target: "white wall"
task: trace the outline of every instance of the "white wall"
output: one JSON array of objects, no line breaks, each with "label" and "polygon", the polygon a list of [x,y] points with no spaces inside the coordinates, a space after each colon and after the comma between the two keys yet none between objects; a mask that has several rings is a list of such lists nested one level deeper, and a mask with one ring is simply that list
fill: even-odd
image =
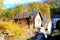
[{"label": "white wall", "polygon": [[40,28],[41,26],[41,19],[39,13],[38,13],[35,18],[35,28]]}]

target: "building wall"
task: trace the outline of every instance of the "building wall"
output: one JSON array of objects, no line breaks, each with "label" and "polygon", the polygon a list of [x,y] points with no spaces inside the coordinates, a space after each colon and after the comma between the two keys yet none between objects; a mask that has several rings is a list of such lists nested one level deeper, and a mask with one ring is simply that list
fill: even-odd
[{"label": "building wall", "polygon": [[22,27],[28,28],[28,26],[27,21],[28,20],[24,19],[20,21],[22,22],[19,24],[21,28]]},{"label": "building wall", "polygon": [[18,24],[18,19],[17,19],[13,21],[16,23],[14,24]]},{"label": "building wall", "polygon": [[35,28],[40,28],[41,26],[41,19],[39,13],[38,13],[35,18]]},{"label": "building wall", "polygon": [[16,19],[16,21],[20,26],[21,27],[26,27],[27,29],[30,25],[31,28],[36,28],[41,27],[41,19],[39,14],[38,12],[34,19],[30,19],[30,22],[28,27],[28,24],[26,19],[23,19],[20,24],[19,24],[19,20],[17,21]]},{"label": "building wall", "polygon": [[27,28],[28,27],[27,20],[25,19],[21,20],[23,19],[20,20],[18,19],[14,21],[16,22],[14,23],[19,24],[20,27],[26,27]]}]

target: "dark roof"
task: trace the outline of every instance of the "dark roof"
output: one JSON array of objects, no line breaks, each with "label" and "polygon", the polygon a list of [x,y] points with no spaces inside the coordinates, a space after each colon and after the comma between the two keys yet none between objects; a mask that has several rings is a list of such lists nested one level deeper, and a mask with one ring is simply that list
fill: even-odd
[{"label": "dark roof", "polygon": [[30,12],[29,16],[32,17],[32,16],[36,16],[39,12],[40,11],[34,11]]},{"label": "dark roof", "polygon": [[28,18],[29,17],[29,13],[25,12],[21,13],[19,13],[16,15],[14,19],[24,18]]},{"label": "dark roof", "polygon": [[31,12],[27,12],[19,13],[16,15],[14,19],[24,18],[33,17],[31,16],[35,16],[40,12],[38,11],[33,11]]}]

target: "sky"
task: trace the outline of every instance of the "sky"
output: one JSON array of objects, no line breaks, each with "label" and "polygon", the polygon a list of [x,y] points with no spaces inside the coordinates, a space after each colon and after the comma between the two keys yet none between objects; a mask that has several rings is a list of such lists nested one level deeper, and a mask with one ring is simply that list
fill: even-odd
[{"label": "sky", "polygon": [[16,5],[20,4],[24,4],[34,2],[42,2],[44,0],[4,0],[5,9],[6,8],[11,8],[15,6]]}]

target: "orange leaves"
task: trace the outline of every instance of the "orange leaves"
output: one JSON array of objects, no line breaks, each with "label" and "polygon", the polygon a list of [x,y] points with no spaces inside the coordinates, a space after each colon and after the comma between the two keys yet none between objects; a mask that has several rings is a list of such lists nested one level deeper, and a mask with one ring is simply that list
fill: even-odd
[{"label": "orange leaves", "polygon": [[43,4],[43,8],[44,6],[45,8],[50,6],[47,4]]},{"label": "orange leaves", "polygon": [[50,20],[50,6],[47,4],[43,4],[43,13],[47,15],[48,16],[48,20]]},{"label": "orange leaves", "polygon": [[48,4],[43,4],[43,11],[48,12],[46,13],[50,13],[50,8]]},{"label": "orange leaves", "polygon": [[50,9],[49,5],[47,4],[43,4],[43,10],[49,11]]}]

